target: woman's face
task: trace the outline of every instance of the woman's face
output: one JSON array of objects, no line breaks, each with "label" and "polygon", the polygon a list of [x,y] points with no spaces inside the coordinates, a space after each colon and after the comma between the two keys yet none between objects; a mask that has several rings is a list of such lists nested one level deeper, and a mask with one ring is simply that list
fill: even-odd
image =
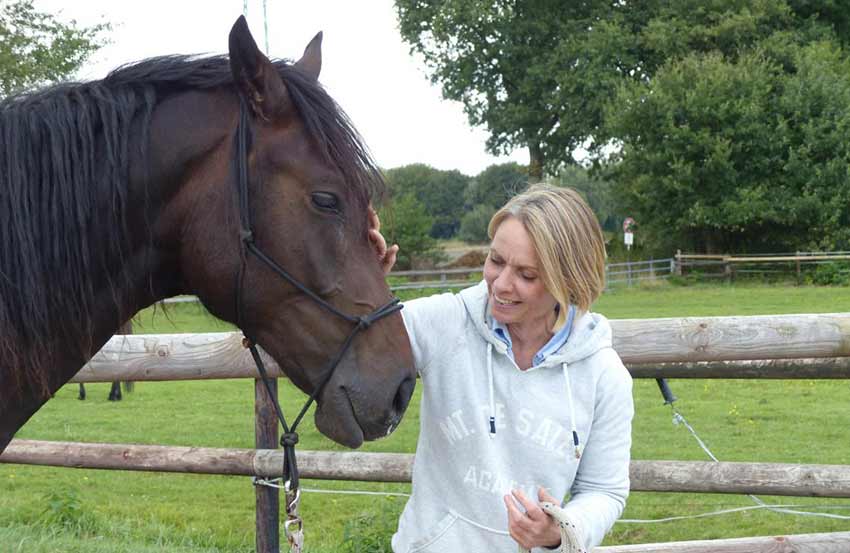
[{"label": "woman's face", "polygon": [[542,280],[537,256],[530,236],[521,222],[515,218],[509,217],[502,222],[496,230],[484,268],[484,277],[488,286],[490,307],[492,315],[496,320],[505,325],[518,323],[522,324],[537,321],[545,321],[547,330],[554,322],[556,300],[546,289]]}]

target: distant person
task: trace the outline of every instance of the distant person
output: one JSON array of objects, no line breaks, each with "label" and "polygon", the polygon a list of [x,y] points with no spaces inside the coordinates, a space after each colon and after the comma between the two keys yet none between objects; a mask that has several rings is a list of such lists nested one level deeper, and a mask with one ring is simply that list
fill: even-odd
[{"label": "distant person", "polygon": [[[511,200],[491,218],[488,230],[491,241],[482,282],[457,294],[442,294],[406,302],[402,312],[423,387],[420,430],[413,473],[413,490],[391,542],[394,553],[473,553],[514,552],[521,548],[563,547],[562,551],[584,551],[597,546],[623,511],[629,490],[629,465],[633,409],[631,378],[612,346],[611,329],[606,318],[588,311],[604,288],[605,251],[601,229],[591,209],[574,190],[538,184]],[[387,248],[376,213],[372,212],[370,237],[386,272],[392,268],[399,247]],[[539,506],[545,501],[561,506],[568,543],[561,544],[560,524]]]}]

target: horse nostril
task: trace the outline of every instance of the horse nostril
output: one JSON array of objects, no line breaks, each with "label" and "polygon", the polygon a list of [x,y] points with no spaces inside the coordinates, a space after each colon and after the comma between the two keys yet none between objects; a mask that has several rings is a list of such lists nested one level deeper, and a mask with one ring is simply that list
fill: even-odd
[{"label": "horse nostril", "polygon": [[408,405],[415,387],[416,380],[415,377],[408,376],[400,384],[393,402],[393,407],[396,413],[400,416],[404,413]]}]

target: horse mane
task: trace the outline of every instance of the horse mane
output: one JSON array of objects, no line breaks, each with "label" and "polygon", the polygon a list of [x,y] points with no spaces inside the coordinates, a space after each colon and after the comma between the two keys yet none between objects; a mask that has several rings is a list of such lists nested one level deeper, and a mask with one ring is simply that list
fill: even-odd
[{"label": "horse mane", "polygon": [[[49,393],[48,371],[57,361],[56,344],[76,344],[83,359],[91,355],[96,285],[104,279],[115,306],[119,308],[118,285],[131,279],[124,260],[129,253],[131,236],[127,225],[130,161],[135,153],[147,167],[147,149],[151,116],[159,100],[190,90],[233,87],[228,57],[163,56],[120,67],[101,80],[82,83],[63,83],[38,91],[20,94],[0,100],[0,273],[0,371],[13,374],[12,381],[26,379],[33,388]],[[336,164],[363,203],[384,193],[383,177],[347,116],[320,85],[283,60],[274,61],[308,133],[328,161]],[[109,274],[118,270],[117,281]]]}]

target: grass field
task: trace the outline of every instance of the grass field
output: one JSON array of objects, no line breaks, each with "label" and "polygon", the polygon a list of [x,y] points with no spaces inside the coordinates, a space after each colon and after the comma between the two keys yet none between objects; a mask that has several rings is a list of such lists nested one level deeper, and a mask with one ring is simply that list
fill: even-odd
[{"label": "grass field", "polygon": [[[0,465],[0,552],[151,552],[165,549],[182,553],[253,551],[254,500],[249,478],[120,472]],[[679,399],[677,407],[721,460],[850,464],[850,425],[846,424],[850,381],[754,381],[674,380],[669,382]],[[201,382],[141,383],[119,404],[107,402],[108,384],[90,385],[88,401],[76,401],[76,386],[66,386],[18,433],[19,438],[231,447],[253,447],[253,383],[248,381],[205,381]],[[771,286],[660,286],[617,291],[604,295],[594,308],[610,318],[836,312],[850,311],[850,292],[847,288]],[[389,551],[386,543],[404,503],[404,498],[307,493],[303,502],[308,551]],[[606,544],[848,530],[850,521],[751,511],[715,517],[657,524],[617,524]],[[670,407],[664,405],[653,380],[636,381],[633,459],[705,460],[705,455],[683,427],[673,425]],[[692,514],[753,504],[746,496],[634,493],[630,499],[624,518],[643,519]],[[196,304],[181,304],[166,312],[142,312],[135,326],[136,332],[221,331],[231,328],[206,316]],[[363,446],[366,451],[414,452],[418,423],[418,401],[414,400],[401,427],[389,438]],[[307,481],[308,489],[405,492],[407,485]],[[808,498],[763,498],[773,503],[802,504],[850,516],[849,501]],[[306,419],[300,446],[306,449],[340,449],[318,434]],[[287,413],[298,409],[304,397],[284,382],[280,383]]]}]

